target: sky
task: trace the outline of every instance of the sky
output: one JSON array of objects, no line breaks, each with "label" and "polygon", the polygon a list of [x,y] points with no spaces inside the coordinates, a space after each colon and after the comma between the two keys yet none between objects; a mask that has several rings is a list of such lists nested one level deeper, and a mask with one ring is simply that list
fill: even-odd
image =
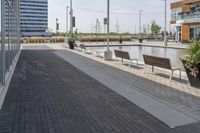
[{"label": "sky", "polygon": [[[164,0],[110,0],[110,27],[111,33],[116,31],[117,20],[119,27],[119,32],[125,32],[134,33],[139,31],[139,10],[143,10],[142,15],[142,25],[146,25],[151,24],[151,20],[155,20],[160,26],[164,27]],[[102,32],[104,32],[103,20],[106,16],[107,4],[107,0],[73,0],[73,7],[74,15],[76,18],[76,27],[78,30],[78,32],[95,32],[95,27],[96,19],[100,19],[99,20],[102,26]],[[48,22],[49,29],[55,31],[56,23],[56,18],[58,18],[60,28],[59,32],[65,32],[67,23],[66,20],[66,7],[70,5],[70,0],[49,0],[49,7],[48,11],[49,15]],[[167,0],[167,30],[172,29],[170,25],[170,3],[178,0]]]}]

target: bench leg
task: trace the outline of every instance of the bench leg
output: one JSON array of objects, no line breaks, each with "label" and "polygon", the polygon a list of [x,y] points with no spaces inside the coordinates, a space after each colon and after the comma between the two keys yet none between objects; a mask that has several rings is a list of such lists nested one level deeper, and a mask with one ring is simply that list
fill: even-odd
[{"label": "bench leg", "polygon": [[152,72],[154,72],[154,66],[152,66]]},{"label": "bench leg", "polygon": [[169,79],[171,82],[173,75],[174,71],[172,70],[171,69],[170,79]]},{"label": "bench leg", "polygon": [[138,66],[138,60],[137,58],[136,63]]},{"label": "bench leg", "polygon": [[131,66],[131,61],[130,59],[129,66],[129,70]]},{"label": "bench leg", "polygon": [[146,71],[146,64],[144,64],[144,75]]},{"label": "bench leg", "polygon": [[181,79],[181,70],[180,68],[179,78]]}]

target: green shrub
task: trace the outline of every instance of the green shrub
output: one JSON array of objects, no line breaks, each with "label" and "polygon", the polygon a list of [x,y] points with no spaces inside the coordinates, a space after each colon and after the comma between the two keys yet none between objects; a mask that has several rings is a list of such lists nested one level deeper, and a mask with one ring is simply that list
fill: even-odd
[{"label": "green shrub", "polygon": [[195,76],[198,72],[200,65],[200,43],[199,41],[195,41],[191,43],[191,44],[186,50],[181,57],[180,57],[183,62],[184,62],[186,67],[193,71],[193,72]]},{"label": "green shrub", "polygon": [[69,44],[71,44],[75,43],[75,38],[69,38],[68,41]]}]

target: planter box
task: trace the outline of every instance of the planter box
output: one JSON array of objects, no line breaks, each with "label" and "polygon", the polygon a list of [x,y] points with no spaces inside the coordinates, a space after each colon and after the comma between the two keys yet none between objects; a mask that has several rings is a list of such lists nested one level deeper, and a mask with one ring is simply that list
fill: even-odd
[{"label": "planter box", "polygon": [[143,39],[139,39],[139,43],[142,43],[143,41]]},{"label": "planter box", "polygon": [[70,49],[74,49],[74,44],[72,43],[68,43],[68,45]]},{"label": "planter box", "polygon": [[191,86],[194,87],[195,87],[199,89],[200,89],[200,64],[198,69],[199,73],[196,75],[198,76],[194,76],[191,74],[191,70],[186,67],[185,65],[186,63],[182,61],[187,75]]}]

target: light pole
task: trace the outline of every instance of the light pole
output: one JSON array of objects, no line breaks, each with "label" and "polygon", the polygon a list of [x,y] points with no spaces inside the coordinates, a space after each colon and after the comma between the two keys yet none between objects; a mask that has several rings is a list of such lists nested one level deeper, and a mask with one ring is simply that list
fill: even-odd
[{"label": "light pole", "polygon": [[68,29],[68,9],[69,7],[67,5],[66,10],[66,32],[65,39],[65,43],[67,43],[67,39]]},{"label": "light pole", "polygon": [[104,55],[104,59],[109,61],[112,60],[112,51],[110,51],[109,46],[109,39],[110,25],[110,0],[107,0],[107,51],[105,51]]},{"label": "light pole", "polygon": [[110,0],[107,0],[107,51],[109,51],[109,39],[110,25]]},{"label": "light pole", "polygon": [[70,0],[70,29],[71,37],[73,34],[73,13],[72,4],[72,0]]},{"label": "light pole", "polygon": [[164,46],[167,46],[167,0],[164,0],[165,4],[165,12],[164,17],[165,15],[165,21],[164,34]]},{"label": "light pole", "polygon": [[68,32],[68,11],[69,7],[67,5],[66,10],[66,35]]},{"label": "light pole", "polygon": [[141,38],[141,20],[142,22],[141,18],[142,12],[144,10],[139,10],[139,38]]},{"label": "light pole", "polygon": [[59,27],[58,18],[56,18],[56,35],[58,33]]}]

